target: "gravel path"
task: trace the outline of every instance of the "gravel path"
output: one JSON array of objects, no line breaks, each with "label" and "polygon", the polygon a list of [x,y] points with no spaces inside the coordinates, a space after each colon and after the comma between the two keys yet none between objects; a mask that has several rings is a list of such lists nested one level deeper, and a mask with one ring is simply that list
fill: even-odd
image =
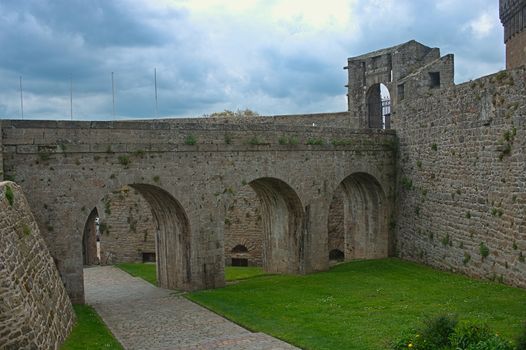
[{"label": "gravel path", "polygon": [[180,296],[174,291],[158,288],[139,278],[133,277],[120,269],[110,266],[84,268],[86,303],[93,306],[125,349],[199,349],[205,350],[212,349],[261,350],[298,349],[286,343],[262,333],[253,333]]}]

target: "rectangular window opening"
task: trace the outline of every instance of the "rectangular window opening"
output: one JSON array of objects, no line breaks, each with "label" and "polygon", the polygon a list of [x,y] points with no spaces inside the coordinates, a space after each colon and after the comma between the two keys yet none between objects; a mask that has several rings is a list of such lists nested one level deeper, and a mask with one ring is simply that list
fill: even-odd
[{"label": "rectangular window opening", "polygon": [[439,88],[440,86],[440,72],[429,72],[430,82],[430,88]]}]

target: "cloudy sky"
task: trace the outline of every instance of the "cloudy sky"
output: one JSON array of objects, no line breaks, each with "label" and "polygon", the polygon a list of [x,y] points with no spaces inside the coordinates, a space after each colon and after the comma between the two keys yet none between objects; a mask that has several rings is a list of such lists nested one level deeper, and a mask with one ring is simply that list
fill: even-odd
[{"label": "cloudy sky", "polygon": [[116,118],[155,118],[154,69],[157,69],[158,113],[160,117],[193,117],[217,111],[249,108],[263,114],[283,114],[340,111],[346,110],[346,73],[343,69],[347,58],[415,39],[429,46],[440,47],[443,54],[454,53],[456,57],[456,81],[461,82],[504,69],[504,50],[496,0],[162,0],[0,0],[0,118],[21,118],[19,79],[22,75],[24,119],[70,119],[70,80],[73,87],[73,119],[112,119],[112,90],[111,75],[114,71]]}]

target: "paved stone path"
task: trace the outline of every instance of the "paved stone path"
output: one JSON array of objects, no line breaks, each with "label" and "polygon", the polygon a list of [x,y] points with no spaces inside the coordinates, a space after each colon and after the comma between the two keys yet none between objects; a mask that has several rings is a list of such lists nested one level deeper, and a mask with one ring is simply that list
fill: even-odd
[{"label": "paved stone path", "polygon": [[273,350],[298,349],[290,345],[263,333],[253,333],[180,296],[176,292],[155,287],[141,279],[132,276],[117,268],[110,266],[84,268],[86,303],[93,306],[125,349],[168,349],[195,350],[221,349]]}]

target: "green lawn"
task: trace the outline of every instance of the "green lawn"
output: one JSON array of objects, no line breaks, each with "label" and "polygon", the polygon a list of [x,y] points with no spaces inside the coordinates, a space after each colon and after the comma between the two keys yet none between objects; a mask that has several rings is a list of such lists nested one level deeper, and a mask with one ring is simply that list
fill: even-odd
[{"label": "green lawn", "polygon": [[156,275],[156,264],[152,263],[122,263],[115,266],[119,268],[132,275],[132,276],[139,277],[154,285],[156,285],[157,280]]},{"label": "green lawn", "polygon": [[74,305],[74,309],[77,317],[77,321],[71,333],[61,348],[63,350],[113,349],[123,349],[122,347],[114,337],[92,307],[87,305]]},{"label": "green lawn", "polygon": [[[156,265],[151,263],[122,263],[115,265],[119,268],[127,272],[133,276],[140,277],[152,284],[156,286]],[[254,277],[264,275],[262,268],[258,267],[233,267],[227,266],[225,269],[225,275],[226,281],[233,281],[251,278]]]},{"label": "green lawn", "polygon": [[234,281],[246,279],[254,277],[266,275],[262,268],[258,267],[239,267],[225,266],[225,281]]},{"label": "green lawn", "polygon": [[498,284],[469,279],[463,276],[438,271],[428,267],[396,259],[358,261],[337,266],[329,271],[305,276],[262,276],[258,278],[242,280],[238,283],[224,288],[190,293],[189,298],[252,330],[266,332],[305,349],[386,349],[390,341],[398,338],[401,332],[418,325],[425,316],[443,313],[454,313],[462,320],[477,320],[485,322],[502,336],[512,339],[519,334],[526,317],[526,291]]}]

